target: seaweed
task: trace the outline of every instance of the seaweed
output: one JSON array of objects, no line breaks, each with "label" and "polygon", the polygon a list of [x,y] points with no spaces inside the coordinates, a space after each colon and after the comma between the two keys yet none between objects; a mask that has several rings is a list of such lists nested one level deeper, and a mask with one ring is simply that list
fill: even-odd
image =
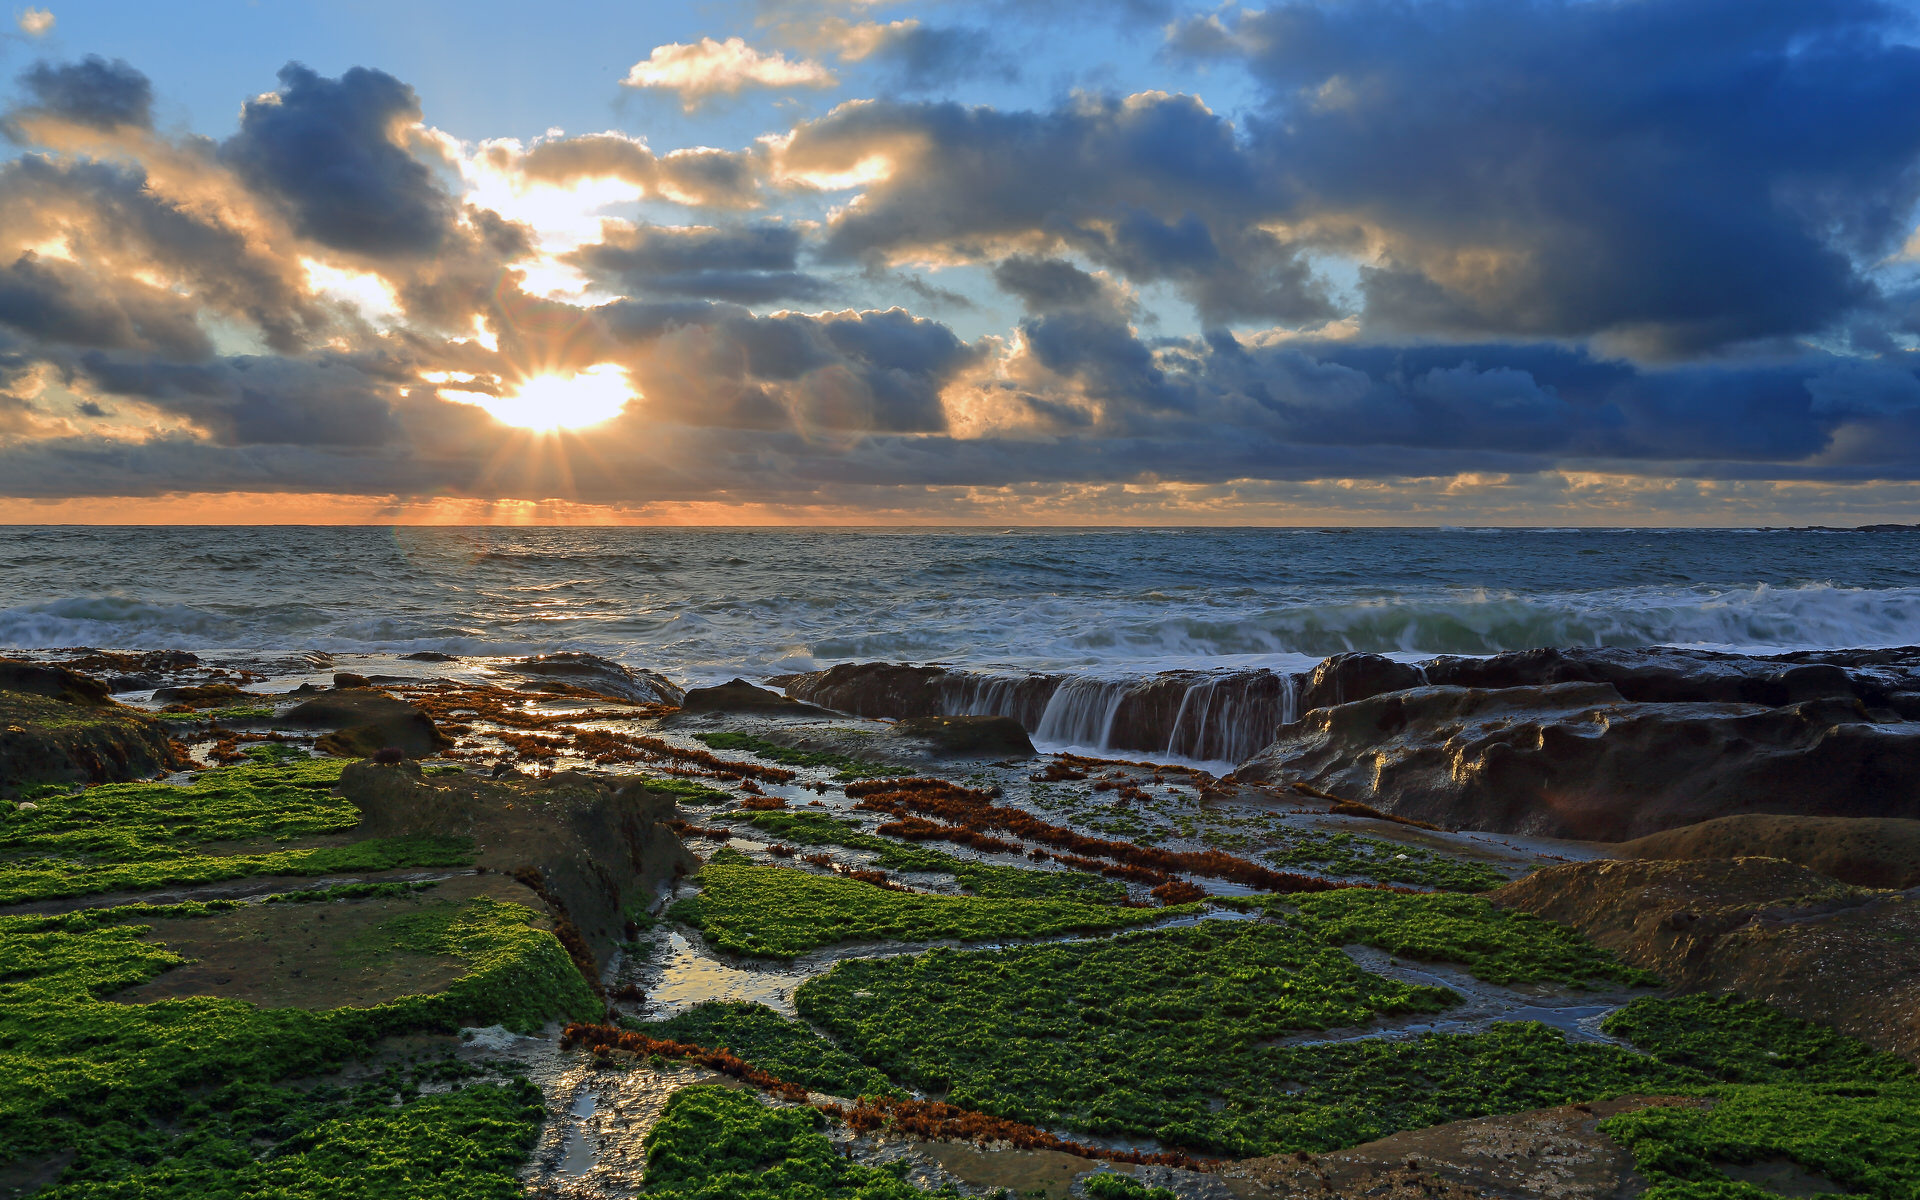
[{"label": "seaweed", "polygon": [[1508,877],[1484,864],[1456,859],[1425,848],[1347,833],[1295,835],[1286,846],[1264,852],[1261,857],[1279,867],[1314,867],[1329,874],[1370,879],[1377,882],[1406,884],[1457,892],[1481,892],[1504,885]]},{"label": "seaweed", "polygon": [[722,862],[717,856],[700,871],[701,893],[673,904],[666,916],[697,928],[715,948],[744,955],[791,958],[820,947],[849,941],[891,939],[922,941],[953,939],[965,941],[1035,937],[1070,932],[1108,930],[1194,909],[1140,909],[1094,904],[1063,898],[1030,899],[944,896],[878,891],[865,884],[820,876],[795,868]]},{"label": "seaweed", "polygon": [[736,732],[696,733],[695,738],[713,749],[745,751],[788,767],[809,768],[833,768],[839,780],[847,780],[889,775],[896,772],[896,768],[836,752],[800,750],[783,745],[755,735]]},{"label": "seaweed", "polygon": [[1005,898],[1074,898],[1090,903],[1121,903],[1128,897],[1124,886],[1070,872],[1041,871],[979,862],[917,846],[905,846],[864,831],[859,825],[817,812],[758,812],[740,814],[757,828],[805,845],[834,845],[876,853],[880,867],[896,871],[952,874],[962,887],[979,896]]},{"label": "seaweed", "polygon": [[1288,920],[1332,945],[1360,943],[1416,960],[1458,963],[1482,981],[1497,984],[1552,982],[1585,987],[1599,980],[1617,984],[1654,986],[1660,982],[1656,975],[1626,965],[1571,929],[1523,912],[1500,910],[1478,896],[1432,893],[1409,894],[1376,890],[1352,889],[1313,895],[1251,901],[1254,905],[1288,915]]},{"label": "seaweed", "polygon": [[646,1136],[646,1195],[657,1200],[786,1200],[792,1196],[814,1200],[917,1200],[929,1194],[901,1180],[895,1172],[854,1163],[841,1155],[821,1130],[827,1119],[811,1107],[771,1107],[751,1093],[714,1085],[695,1085],[674,1092],[660,1120]]},{"label": "seaweed", "polygon": [[[184,961],[170,950],[143,942],[141,918],[196,916],[220,911],[212,905],[142,906],[53,916],[0,918],[0,1030],[0,1163],[64,1148],[75,1150],[74,1178],[110,1180],[172,1155],[171,1142],[198,1137],[232,1105],[252,1105],[273,1081],[327,1070],[366,1052],[377,1039],[394,1034],[493,1022],[531,1032],[550,1018],[592,1015],[600,1010],[554,938],[532,926],[530,910],[481,897],[461,905],[435,904],[384,931],[387,946],[457,956],[467,970],[447,991],[371,1007],[316,1011],[259,1008],[239,1000],[206,996],[127,1005],[101,999]],[[189,1195],[178,1182],[119,1191],[90,1189],[73,1195]]]},{"label": "seaweed", "polygon": [[898,1089],[883,1074],[866,1066],[797,1021],[788,1019],[763,1005],[741,1002],[706,1002],[660,1022],[630,1022],[628,1027],[656,1038],[728,1050],[752,1066],[817,1091],[845,1097],[898,1094]]}]

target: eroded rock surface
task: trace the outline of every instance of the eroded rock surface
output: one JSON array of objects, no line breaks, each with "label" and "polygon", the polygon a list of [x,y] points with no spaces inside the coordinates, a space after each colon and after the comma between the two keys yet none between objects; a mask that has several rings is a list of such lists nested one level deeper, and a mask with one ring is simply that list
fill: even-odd
[{"label": "eroded rock surface", "polygon": [[1722,859],[1757,856],[1785,859],[1844,882],[1869,887],[1902,889],[1920,886],[1920,820],[1896,819],[1736,815],[1674,829],[1618,845],[1612,856],[1624,859],[1687,860]]},{"label": "eroded rock surface", "polygon": [[1304,784],[1322,791],[1363,801],[1391,814],[1462,828],[1617,842],[1733,813],[1920,818],[1920,723],[1873,721],[1857,700],[1821,698],[1778,707],[1741,703],[1634,703],[1606,683],[1567,683],[1492,689],[1433,686],[1394,692],[1311,712],[1278,730],[1276,741],[1237,772],[1242,780]]},{"label": "eroded rock surface", "polygon": [[754,685],[742,679],[736,678],[727,683],[710,687],[690,689],[685,694],[680,706],[683,713],[747,713],[796,716],[825,716],[827,710]]},{"label": "eroded rock surface", "polygon": [[37,783],[98,783],[136,780],[183,768],[187,763],[183,750],[159,722],[110,700],[104,684],[58,667],[0,659],[0,793]]},{"label": "eroded rock surface", "polygon": [[466,775],[425,778],[415,762],[386,765],[364,762],[346,767],[338,790],[362,812],[361,837],[399,837],[420,834],[472,837],[478,866],[524,879],[573,923],[602,965],[609,947],[623,939],[630,913],[664,883],[698,865],[665,822],[673,817],[674,798],[635,780],[616,790],[606,779],[570,772],[543,779],[492,780]]},{"label": "eroded rock surface", "polygon": [[452,745],[422,710],[386,692],[370,687],[346,687],[324,692],[281,715],[278,722],[296,728],[333,730],[321,743],[321,749],[340,754],[365,756],[393,746],[412,758],[431,755]]},{"label": "eroded rock surface", "polygon": [[1920,894],[1859,888],[1779,859],[1742,858],[1694,862],[1602,861],[1550,867],[1488,895],[1493,903],[1570,925],[1632,964],[1655,972],[1681,991],[1732,991],[1861,1038],[1870,1044],[1920,1062]]}]

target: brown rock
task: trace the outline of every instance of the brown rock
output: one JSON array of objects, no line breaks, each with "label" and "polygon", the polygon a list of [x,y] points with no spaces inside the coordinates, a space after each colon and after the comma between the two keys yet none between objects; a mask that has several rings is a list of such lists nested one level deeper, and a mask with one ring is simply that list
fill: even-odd
[{"label": "brown rock", "polygon": [[1241,780],[1292,783],[1360,801],[1392,814],[1460,828],[1617,842],[1733,813],[1920,818],[1920,725],[1870,721],[1857,701],[1817,700],[1775,708],[1749,704],[1629,703],[1608,684],[1571,683],[1490,690],[1440,686],[1409,689],[1312,712],[1278,730],[1274,743],[1236,771]]},{"label": "brown rock", "polygon": [[1018,721],[1004,716],[924,716],[901,721],[891,731],[893,736],[928,743],[937,754],[948,756],[1003,759],[1032,757],[1036,752],[1027,734]]},{"label": "brown rock", "polygon": [[1867,887],[1903,889],[1920,886],[1920,820],[1860,817],[1844,818],[1738,814],[1666,831],[1614,846],[1612,856],[1623,859],[1696,860],[1758,856],[1784,859],[1844,882]]},{"label": "brown rock", "polygon": [[623,936],[629,910],[674,876],[696,869],[698,864],[665,822],[673,818],[675,797],[632,781],[616,791],[604,780],[572,771],[539,780],[514,775],[497,781],[469,775],[424,778],[412,761],[391,766],[360,762],[344,769],[338,791],[362,812],[358,836],[393,837],[425,834],[473,837],[478,866],[516,877],[536,878],[557,914],[573,924],[600,962]]},{"label": "brown rock", "polygon": [[1492,903],[1569,925],[1636,966],[1656,972],[1681,992],[1731,991],[1853,1035],[1872,1045],[1920,1062],[1920,895],[1851,886],[1780,859],[1741,858],[1703,861],[1603,861],[1552,866],[1487,895]]},{"label": "brown rock", "polygon": [[361,757],[392,746],[411,757],[425,757],[452,745],[422,710],[388,693],[371,688],[347,688],[324,692],[281,715],[278,722],[292,727],[334,730],[318,744],[324,752]]},{"label": "brown rock", "polygon": [[826,710],[751,684],[742,679],[736,678],[725,684],[688,690],[681,703],[682,713],[746,713],[799,716],[828,715]]}]

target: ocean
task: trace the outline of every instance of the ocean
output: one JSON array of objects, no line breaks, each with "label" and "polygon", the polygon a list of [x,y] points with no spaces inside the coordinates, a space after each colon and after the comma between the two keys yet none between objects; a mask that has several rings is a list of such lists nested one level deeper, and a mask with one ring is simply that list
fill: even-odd
[{"label": "ocean", "polygon": [[21,649],[69,647],[255,652],[304,651],[500,655],[579,649],[659,671],[684,684],[806,670],[846,661],[940,662],[984,671],[1043,671],[1116,678],[1169,670],[1266,667],[1299,672],[1330,653],[1360,649],[1411,659],[1548,646],[1661,644],[1757,652],[1920,644],[1920,530],[1200,529],[634,529],[628,528],[1,527],[0,646]]}]

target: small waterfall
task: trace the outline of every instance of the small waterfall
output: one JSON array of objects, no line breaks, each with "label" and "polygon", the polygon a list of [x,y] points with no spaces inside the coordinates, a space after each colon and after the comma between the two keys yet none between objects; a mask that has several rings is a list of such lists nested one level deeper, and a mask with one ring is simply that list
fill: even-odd
[{"label": "small waterfall", "polygon": [[1031,731],[1034,737],[1044,742],[1107,749],[1115,748],[1112,738],[1114,721],[1129,691],[1139,681],[1117,681],[1075,676],[1066,679],[1054,690],[1037,724]]},{"label": "small waterfall", "polygon": [[1182,670],[1123,680],[1088,676],[1006,676],[952,672],[938,682],[941,709],[951,715],[1013,716],[1038,742],[1116,752],[1146,752],[1201,761],[1240,763],[1270,743],[1279,724],[1298,718],[1302,683],[1297,676],[1264,670],[1212,674]]}]

